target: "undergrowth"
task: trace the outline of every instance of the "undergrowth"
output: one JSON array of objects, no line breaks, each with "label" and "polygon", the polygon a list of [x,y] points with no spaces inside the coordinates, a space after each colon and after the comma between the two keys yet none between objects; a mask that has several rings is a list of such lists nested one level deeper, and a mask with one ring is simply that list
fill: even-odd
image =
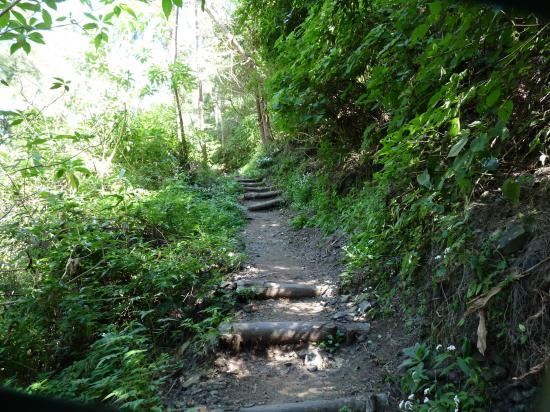
[{"label": "undergrowth", "polygon": [[[515,253],[502,253],[498,246],[506,225],[512,222],[547,222],[543,201],[532,202],[528,195],[533,186],[533,170],[545,166],[549,143],[548,90],[548,25],[536,17],[491,8],[437,1],[324,1],[318,2],[289,1],[263,8],[253,1],[244,1],[237,13],[237,26],[249,42],[260,45],[256,56],[264,61],[268,75],[265,88],[270,95],[273,122],[279,134],[270,148],[243,169],[252,175],[267,174],[280,187],[298,215],[292,220],[293,227],[318,226],[329,232],[344,231],[349,239],[344,251],[347,267],[341,278],[342,287],[353,290],[373,285],[380,299],[372,314],[402,313],[426,341],[449,343],[466,336],[470,342],[463,357],[483,354],[482,367],[507,359],[509,376],[522,375],[546,360],[548,317],[536,313],[545,303],[544,257],[538,257],[528,285],[514,276],[533,266],[521,266]],[[495,231],[486,221],[474,225],[475,205],[484,195],[484,204],[494,203],[502,215],[492,223],[504,225]],[[462,403],[461,410],[471,410],[491,404],[474,386],[458,388],[476,401],[470,404]],[[530,307],[523,298],[526,287],[537,291]],[[478,306],[473,299],[486,297],[496,287],[499,291]],[[548,194],[547,183],[538,183],[539,193]],[[252,32],[246,24],[253,17],[258,22]],[[537,320],[526,333],[526,322],[534,316]],[[539,225],[536,236],[545,234]],[[504,356],[495,348],[506,348]]]}]

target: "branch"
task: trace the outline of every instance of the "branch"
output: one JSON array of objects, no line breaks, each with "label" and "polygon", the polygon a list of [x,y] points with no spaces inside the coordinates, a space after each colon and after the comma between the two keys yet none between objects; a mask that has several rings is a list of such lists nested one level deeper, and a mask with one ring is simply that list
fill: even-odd
[{"label": "branch", "polygon": [[204,10],[212,20],[221,30],[224,34],[229,45],[239,53],[243,59],[245,63],[251,66],[255,70],[259,73],[259,67],[257,64],[246,51],[224,23],[220,21],[220,20],[215,14],[209,7],[205,5]]},{"label": "branch", "polygon": [[10,12],[16,5],[22,1],[23,0],[15,0],[7,6],[4,10],[0,11],[0,17],[2,17],[6,14]]}]

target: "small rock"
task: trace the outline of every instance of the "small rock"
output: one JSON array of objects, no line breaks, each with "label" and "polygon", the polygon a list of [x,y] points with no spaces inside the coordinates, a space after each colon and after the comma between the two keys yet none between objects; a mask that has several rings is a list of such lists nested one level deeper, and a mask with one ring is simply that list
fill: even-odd
[{"label": "small rock", "polygon": [[364,313],[366,312],[373,306],[372,303],[367,300],[364,300],[357,306],[356,311],[359,313]]},{"label": "small rock", "polygon": [[340,302],[343,303],[347,303],[350,299],[350,295],[341,295],[340,298]]},{"label": "small rock", "polygon": [[228,290],[231,290],[236,288],[236,283],[234,282],[229,281],[225,281],[220,284],[220,288]]},{"label": "small rock", "polygon": [[183,382],[182,385],[183,388],[186,389],[190,387],[199,383],[201,378],[201,374],[197,374],[192,376]]},{"label": "small rock", "polygon": [[390,411],[390,407],[389,396],[387,393],[380,393],[374,395],[375,410],[378,412],[388,412]]},{"label": "small rock", "polygon": [[309,372],[314,372],[326,368],[328,365],[328,361],[321,351],[319,349],[315,349],[308,352],[304,359],[304,364]]},{"label": "small rock", "polygon": [[335,320],[342,319],[347,317],[350,315],[348,311],[339,311],[332,315],[332,319]]},{"label": "small rock", "polygon": [[508,227],[502,234],[498,243],[497,248],[501,253],[506,254],[511,254],[523,248],[528,239],[530,234],[524,224],[520,223],[515,223]]}]

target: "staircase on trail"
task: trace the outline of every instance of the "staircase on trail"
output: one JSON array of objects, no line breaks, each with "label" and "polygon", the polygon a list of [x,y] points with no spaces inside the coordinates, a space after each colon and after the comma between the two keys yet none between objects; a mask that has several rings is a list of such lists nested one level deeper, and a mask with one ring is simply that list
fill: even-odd
[{"label": "staircase on trail", "polygon": [[280,196],[282,192],[266,186],[261,179],[246,179],[242,178],[236,180],[245,187],[245,191],[244,200],[264,200],[247,206],[249,211],[264,211],[273,209],[281,206],[284,204],[284,200]]},{"label": "staircase on trail", "polygon": [[[338,336],[342,343],[349,343],[366,335],[370,326],[366,322],[341,321],[318,313],[325,312],[323,299],[334,295],[334,284],[320,283],[316,274],[305,275],[300,265],[300,256],[286,256],[287,244],[278,240],[265,241],[276,236],[272,229],[279,227],[280,223],[269,216],[269,212],[284,204],[280,191],[268,186],[260,179],[236,178],[245,188],[244,201],[254,201],[247,208],[252,214],[252,226],[256,223],[256,232],[252,233],[259,246],[268,249],[253,275],[236,281],[231,285],[239,293],[257,303],[257,310],[252,314],[242,315],[238,322],[222,324],[219,329],[221,345],[237,357],[235,361],[244,370],[248,367],[251,380],[249,392],[262,387],[262,380],[272,379],[275,383],[264,384],[264,400],[221,409],[254,412],[360,411],[365,412],[381,411],[377,394],[352,394],[352,396],[342,396],[335,390],[329,393],[319,390],[314,398],[308,392],[313,386],[332,387],[340,384],[338,377],[326,378],[326,382],[312,376],[311,388],[306,379],[300,376],[294,377],[299,372],[288,372],[288,379],[284,377],[282,382],[275,381],[273,376],[261,377],[262,366],[273,362],[251,354],[259,348],[282,348],[282,356],[293,347],[323,341]],[[230,396],[235,398],[240,395],[229,391],[223,395],[222,403]],[[245,391],[243,397],[251,395]],[[253,375],[256,370],[256,380]]]}]

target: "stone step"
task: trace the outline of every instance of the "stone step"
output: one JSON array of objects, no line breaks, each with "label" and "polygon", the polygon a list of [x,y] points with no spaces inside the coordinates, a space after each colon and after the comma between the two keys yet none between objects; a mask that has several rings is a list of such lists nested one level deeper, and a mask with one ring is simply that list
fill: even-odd
[{"label": "stone step", "polygon": [[249,290],[258,296],[269,298],[301,298],[321,296],[329,290],[329,286],[320,286],[295,283],[286,283],[272,282],[260,280],[241,280],[237,282],[237,291]]},{"label": "stone step", "polygon": [[262,405],[238,409],[242,412],[337,412],[344,408],[353,412],[375,412],[374,403],[370,397],[350,397],[348,398],[344,398],[328,400],[316,400],[288,403],[266,405]]},{"label": "stone step", "polygon": [[248,210],[251,211],[262,211],[272,209],[283,205],[285,201],[281,198],[276,198],[271,200],[263,202],[258,203],[248,206]]},{"label": "stone step", "polygon": [[220,341],[225,344],[232,346],[234,350],[239,351],[243,345],[262,345],[266,346],[280,344],[289,344],[309,342],[318,342],[324,340],[330,336],[335,336],[338,330],[344,337],[347,344],[359,336],[367,333],[370,329],[370,325],[366,323],[355,322],[338,324],[334,322],[324,321],[313,322],[297,321],[285,321],[277,322],[261,321],[259,322],[246,322],[224,323],[219,327],[220,337]]},{"label": "stone step", "polygon": [[283,193],[280,191],[267,191],[269,192],[251,193],[245,193],[244,198],[244,200],[267,199],[272,198],[279,196]]}]

